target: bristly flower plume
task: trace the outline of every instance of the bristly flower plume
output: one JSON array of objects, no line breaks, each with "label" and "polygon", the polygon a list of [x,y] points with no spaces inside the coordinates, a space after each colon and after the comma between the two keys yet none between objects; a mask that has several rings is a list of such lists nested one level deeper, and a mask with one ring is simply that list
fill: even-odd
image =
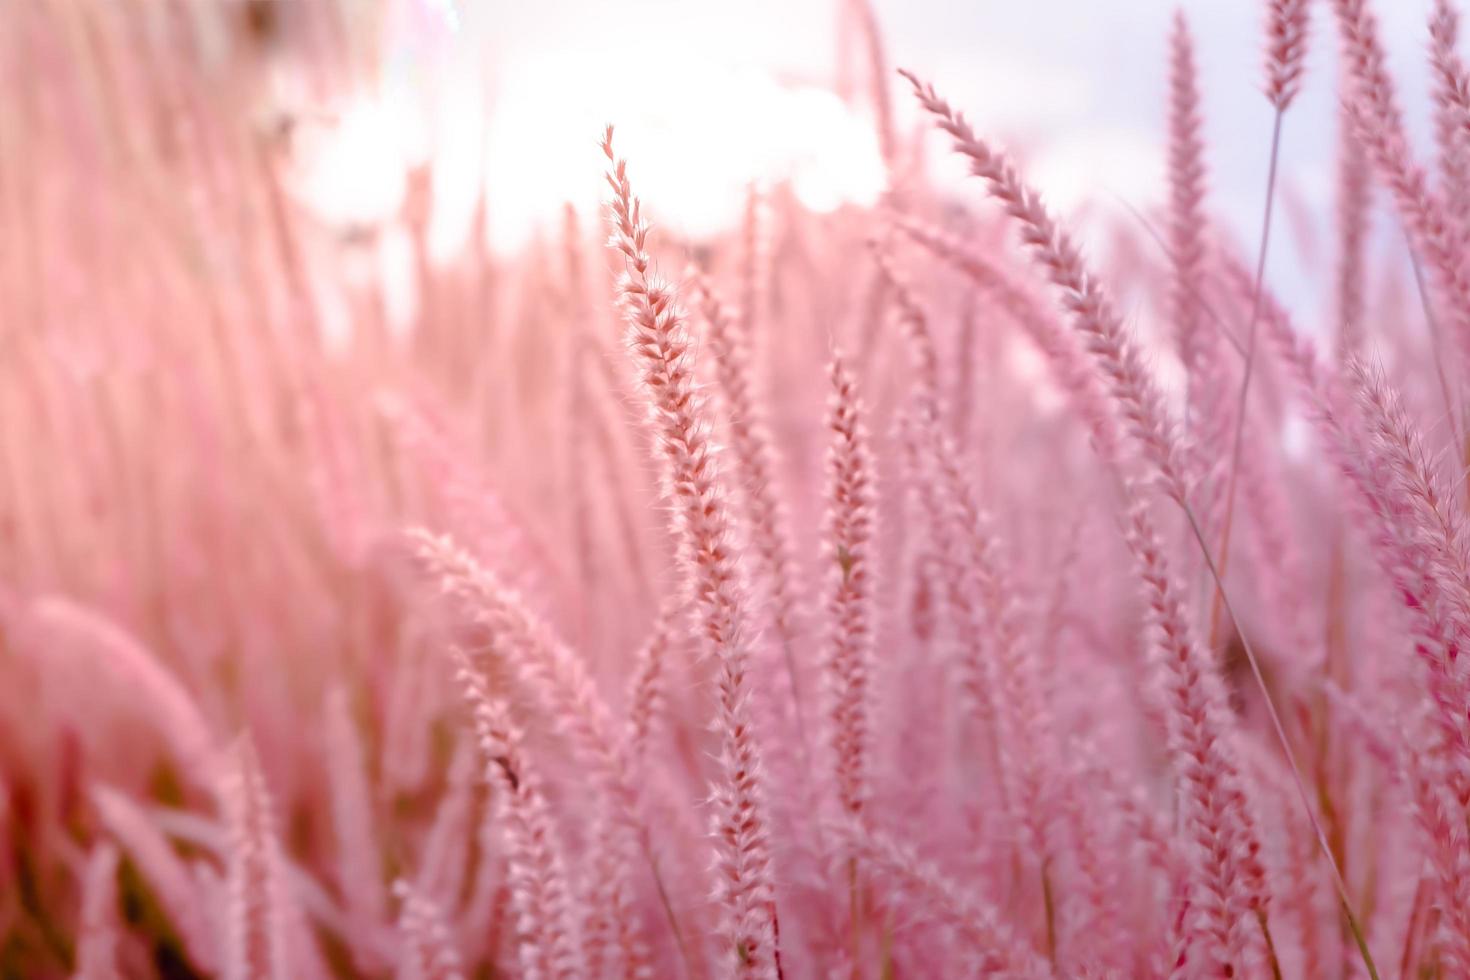
[{"label": "bristly flower plume", "polygon": [[870,551],[873,537],[874,473],[857,388],[840,354],[834,354],[831,366],[832,391],[828,416],[831,445],[828,455],[826,538],[831,582],[828,605],[830,619],[827,662],[830,743],[836,770],[839,801],[848,814],[859,817],[869,794],[867,774],[870,749],[869,685],[873,666],[872,609],[874,582]]},{"label": "bristly flower plume", "polygon": [[1309,13],[1310,5],[1309,0],[1267,0],[1267,18],[1266,95],[1275,109],[1284,114],[1300,90],[1307,45]]},{"label": "bristly flower plume", "polygon": [[648,402],[650,425],[666,465],[666,489],[689,592],[697,607],[703,643],[719,667],[717,694],[720,774],[714,786],[717,895],[725,920],[722,928],[736,975],[753,978],[774,976],[778,971],[777,926],[770,851],[763,798],[761,754],[752,724],[746,591],[732,547],[726,493],[709,439],[704,399],[694,385],[691,340],[673,288],[657,278],[647,248],[648,229],[628,179],[626,162],[614,156],[610,125],[601,144],[610,166],[612,248],[622,255],[627,267],[619,285],[628,326],[628,344]]}]

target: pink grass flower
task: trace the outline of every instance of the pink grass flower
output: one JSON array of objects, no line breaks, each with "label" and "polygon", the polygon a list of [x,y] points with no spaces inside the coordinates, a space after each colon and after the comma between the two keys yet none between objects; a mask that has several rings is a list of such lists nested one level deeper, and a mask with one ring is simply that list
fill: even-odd
[{"label": "pink grass flower", "polygon": [[1267,0],[1267,24],[1266,93],[1269,100],[1278,112],[1285,112],[1299,92],[1306,54],[1310,5],[1308,0]]},{"label": "pink grass flower", "polygon": [[296,975],[288,948],[288,914],[273,808],[256,753],[246,736],[234,745],[223,791],[228,831],[228,911],[225,936],[224,975],[228,980],[281,980]]},{"label": "pink grass flower", "polygon": [[830,618],[826,669],[829,688],[829,738],[836,767],[839,799],[844,810],[853,817],[860,816],[870,792],[867,773],[870,753],[869,686],[873,669],[872,605],[874,584],[870,550],[873,536],[874,472],[862,419],[863,409],[856,385],[840,354],[835,354],[831,366],[832,391],[827,419],[832,441],[828,456],[826,539],[831,581],[828,611]]},{"label": "pink grass flower", "polygon": [[619,287],[628,324],[628,344],[648,401],[650,424],[667,467],[667,495],[673,505],[673,519],[690,592],[697,605],[703,641],[719,666],[718,696],[721,778],[713,788],[719,901],[727,917],[723,927],[737,975],[751,978],[775,975],[779,956],[770,849],[763,796],[761,754],[752,725],[748,668],[750,640],[745,586],[731,546],[726,494],[709,441],[704,402],[693,383],[691,343],[684,316],[672,288],[656,278],[647,249],[648,228],[627,177],[626,163],[613,155],[610,126],[601,145],[610,165],[612,248],[622,255],[627,267]]},{"label": "pink grass flower", "polygon": [[1025,183],[1009,159],[979,138],[962,115],[941,98],[934,89],[910,73],[904,72],[921,104],[936,119],[940,128],[952,138],[955,151],[967,159],[974,174],[985,180],[991,194],[1021,229],[1022,239],[1040,269],[1059,290],[1063,304],[1104,378],[1127,432],[1155,472],[1163,494],[1182,504],[1190,497],[1176,426],[1148,369],[1136,340],[1130,335],[1095,276],[1085,266],[1078,246],[1045,209],[1037,192]]}]

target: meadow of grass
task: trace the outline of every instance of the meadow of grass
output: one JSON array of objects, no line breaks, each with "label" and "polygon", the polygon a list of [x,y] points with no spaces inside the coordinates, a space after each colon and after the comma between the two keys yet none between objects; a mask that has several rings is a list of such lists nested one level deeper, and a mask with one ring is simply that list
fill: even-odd
[{"label": "meadow of grass", "polygon": [[[433,255],[434,172],[411,166],[400,207],[375,221],[327,221],[305,201],[292,158],[312,120],[280,108],[281,72],[322,102],[382,76],[381,34],[416,29],[393,11],[455,4],[37,0],[0,6],[0,978],[448,978],[1470,977],[1470,584],[1470,410],[1470,85],[1452,0],[1435,0],[1425,35],[1433,146],[1415,145],[1368,0],[1266,0],[1260,50],[1238,52],[1272,110],[1271,165],[1244,246],[1212,200],[1195,45],[1186,11],[1170,22],[1156,117],[1167,180],[1156,207],[1104,220],[1086,242],[996,137],[972,124],[922,64],[893,65],[867,0],[840,0],[847,103],[873,126],[888,180],[880,201],[813,211],[785,181],[753,182],[736,227],[699,238],[660,225],[658,169],[623,146],[616,126],[586,134],[585,179],[604,199],[506,252],[487,245],[497,215],[483,196],[467,204],[468,243],[448,257]],[[1290,247],[1276,177],[1306,66],[1335,66],[1339,138],[1333,212],[1313,235],[1323,281],[1272,281],[1267,255]],[[938,154],[954,154],[973,175],[962,193],[932,177]],[[1327,295],[1316,322],[1293,322],[1294,297]]]}]

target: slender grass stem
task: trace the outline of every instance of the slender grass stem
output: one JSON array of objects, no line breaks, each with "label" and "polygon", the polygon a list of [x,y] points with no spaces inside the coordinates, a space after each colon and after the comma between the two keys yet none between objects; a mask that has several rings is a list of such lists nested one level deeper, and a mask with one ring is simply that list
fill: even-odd
[{"label": "slender grass stem", "polygon": [[1287,735],[1264,679],[1254,648],[1236,613],[1225,589],[1222,577],[1193,509],[1186,503],[1181,502],[1181,507],[1215,584],[1224,609],[1235,629],[1258,687],[1277,738],[1285,757],[1304,810],[1310,821],[1321,851],[1327,860],[1342,909],[1371,980],[1379,980],[1379,975],[1359,922],[1353,910],[1346,885],[1320,822],[1313,808]]},{"label": "slender grass stem", "polygon": [[[1246,331],[1245,361],[1237,400],[1220,543],[1219,559],[1222,572],[1227,568],[1230,551],[1230,541],[1249,390],[1253,376],[1257,337],[1263,294],[1263,285],[1274,205],[1284,112],[1278,108],[1274,117],[1264,210],[1253,285],[1251,316]],[[1217,589],[1212,603],[1210,623],[1210,649],[1216,649],[1219,641],[1220,610],[1223,594],[1223,585]]]},{"label": "slender grass stem", "polygon": [[1465,445],[1460,431],[1457,412],[1444,366],[1442,337],[1418,256],[1410,243],[1409,252],[1410,262],[1431,342],[1433,364],[1445,411],[1445,417],[1451,428],[1457,455],[1463,455]]},{"label": "slender grass stem", "polygon": [[1046,930],[1047,955],[1049,960],[1055,963],[1057,950],[1056,911],[1051,876],[1044,862],[1040,872],[1044,907]]},{"label": "slender grass stem", "polygon": [[1256,911],[1256,915],[1266,947],[1273,980],[1282,980],[1282,972],[1273,937],[1270,929],[1268,915],[1262,907]]}]

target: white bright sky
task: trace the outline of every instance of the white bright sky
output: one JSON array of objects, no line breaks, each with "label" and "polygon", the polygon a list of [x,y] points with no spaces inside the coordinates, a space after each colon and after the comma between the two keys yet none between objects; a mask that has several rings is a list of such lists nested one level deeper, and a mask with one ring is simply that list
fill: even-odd
[{"label": "white bright sky", "polygon": [[[806,204],[819,209],[876,196],[882,179],[871,127],[824,89],[834,63],[837,0],[536,0],[396,0],[405,41],[391,47],[384,92],[340,109],[342,122],[318,144],[323,156],[302,176],[309,195],[327,215],[371,219],[394,209],[401,195],[401,160],[433,149],[439,203],[434,220],[435,251],[449,255],[464,238],[477,173],[487,175],[492,243],[512,249],[557,218],[564,201],[591,209],[603,195],[596,141],[605,122],[614,122],[644,198],[659,221],[696,234],[734,221],[749,180],[789,175]],[[1167,33],[1176,2],[1161,0],[874,0],[892,66],[907,66],[935,83],[984,132],[1028,149],[1028,174],[1063,211],[1087,200],[1102,210],[1148,209],[1163,200],[1162,150]],[[1261,206],[1271,114],[1261,93],[1262,0],[1194,0],[1183,5],[1195,31],[1203,84],[1212,205],[1245,241],[1254,242]],[[1336,27],[1325,4],[1314,4],[1306,90],[1286,119],[1282,183],[1322,220],[1331,215],[1334,176]],[[1424,51],[1429,0],[1379,0],[1375,5],[1403,100],[1416,132],[1426,134]],[[905,132],[918,117],[905,88],[895,85],[895,100]],[[1297,269],[1289,248],[1281,247],[1272,269],[1290,277]],[[960,178],[959,163],[934,155],[942,173]]]}]

